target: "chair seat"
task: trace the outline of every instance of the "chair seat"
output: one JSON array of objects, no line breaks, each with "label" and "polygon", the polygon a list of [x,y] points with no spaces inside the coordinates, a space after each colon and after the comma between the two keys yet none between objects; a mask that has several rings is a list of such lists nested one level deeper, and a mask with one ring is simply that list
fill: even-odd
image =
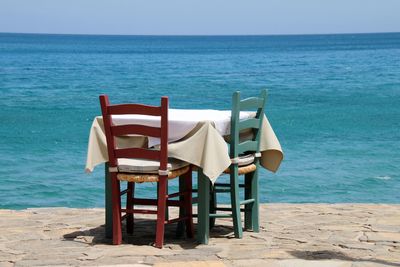
[{"label": "chair seat", "polygon": [[[237,163],[239,167],[238,169],[239,175],[240,175],[252,172],[256,170],[256,166],[257,165],[253,164],[255,158],[253,154],[249,154],[247,155],[243,155],[239,156],[238,163]],[[230,168],[227,168],[224,172],[225,174],[229,174],[230,172]]]},{"label": "chair seat", "polygon": [[[159,180],[159,175],[157,174],[141,173],[123,173],[121,172],[117,174],[117,179],[121,181],[133,182],[137,183],[150,182],[158,182]],[[190,166],[185,166],[185,167],[178,169],[169,171],[168,178],[169,179],[177,178],[178,177],[190,171]]]},{"label": "chair seat", "polygon": [[[159,182],[159,175],[158,173],[160,164],[159,161],[148,160],[142,159],[128,159],[122,158],[118,160],[118,169],[119,173],[117,175],[118,180],[132,182],[136,182],[140,183],[145,182]],[[169,180],[175,178],[189,171],[189,163],[173,158],[169,158],[167,168],[169,171],[168,176]]]},{"label": "chair seat", "polygon": [[253,154],[249,154],[247,155],[243,155],[239,156],[238,166],[245,166],[249,165],[254,162],[255,157],[254,156]]},{"label": "chair seat", "polygon": [[[249,165],[243,166],[239,166],[238,170],[238,174],[241,175],[246,174],[252,172],[254,172],[257,168],[255,164],[251,164]],[[228,168],[223,172],[226,174],[230,174],[230,168]]]},{"label": "chair seat", "polygon": [[[129,173],[154,174],[158,174],[160,166],[160,162],[151,160],[140,159],[136,159],[120,158],[118,161],[118,172]],[[179,169],[189,165],[189,163],[173,158],[169,158],[168,161],[167,169],[171,171]]]}]

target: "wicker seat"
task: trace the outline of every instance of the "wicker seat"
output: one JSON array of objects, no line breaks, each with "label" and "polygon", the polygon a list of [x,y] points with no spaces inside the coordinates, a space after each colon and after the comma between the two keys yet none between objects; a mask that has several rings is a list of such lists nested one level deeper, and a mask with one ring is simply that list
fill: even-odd
[{"label": "wicker seat", "polygon": [[[241,175],[253,172],[257,169],[257,166],[254,164],[250,164],[250,165],[238,167],[238,174]],[[228,168],[223,172],[226,174],[230,174],[231,172],[230,168]]]},{"label": "wicker seat", "polygon": [[[123,181],[139,183],[148,182],[158,182],[160,177],[160,176],[156,174],[142,173],[118,173],[117,176],[118,180]],[[168,175],[168,179],[173,179],[178,177],[190,171],[190,166],[185,166],[185,167],[174,170],[169,171]]]},{"label": "wicker seat", "polygon": [[[256,170],[256,165],[254,164],[253,163],[255,159],[254,155],[252,154],[248,154],[246,155],[242,155],[237,158],[238,172],[239,175],[250,173]],[[224,172],[225,174],[229,174],[231,173],[231,169],[229,168],[227,168]]]}]

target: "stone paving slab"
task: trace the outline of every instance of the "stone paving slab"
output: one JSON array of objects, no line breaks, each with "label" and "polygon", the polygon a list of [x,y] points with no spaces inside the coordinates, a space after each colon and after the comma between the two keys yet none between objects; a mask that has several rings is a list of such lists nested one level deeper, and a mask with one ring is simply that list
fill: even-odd
[{"label": "stone paving slab", "polygon": [[[261,219],[261,229],[260,233],[244,232],[244,239],[235,239],[230,219],[217,219],[217,225],[212,229],[209,245],[201,245],[190,239],[175,239],[175,225],[167,225],[164,249],[157,249],[149,245],[154,241],[155,222],[147,215],[142,215],[135,218],[135,232],[131,237],[124,232],[124,243],[119,246],[111,246],[111,240],[104,238],[104,209],[94,209],[47,208],[20,210],[0,210],[0,227],[2,231],[0,238],[0,267],[37,266],[112,266],[124,267],[131,266],[137,267],[150,266],[216,266],[325,266],[329,267],[392,266],[400,266],[400,205],[368,204],[263,204],[260,209]],[[171,209],[172,216],[177,213]]]}]

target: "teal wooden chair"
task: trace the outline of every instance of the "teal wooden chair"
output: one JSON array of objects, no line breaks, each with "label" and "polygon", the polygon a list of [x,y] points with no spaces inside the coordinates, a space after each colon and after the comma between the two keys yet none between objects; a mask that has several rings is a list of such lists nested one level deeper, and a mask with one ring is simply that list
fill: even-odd
[{"label": "teal wooden chair", "polygon": [[[233,221],[234,231],[236,238],[242,238],[242,229],[241,212],[244,212],[244,226],[245,230],[252,230],[259,233],[259,186],[258,175],[260,152],[260,140],[262,123],[267,95],[267,91],[263,90],[259,97],[251,97],[240,101],[240,92],[234,92],[232,99],[231,132],[229,140],[230,148],[230,155],[232,163],[226,171],[230,176],[230,183],[215,183],[211,190],[210,219],[210,227],[214,226],[216,218],[227,217],[232,217]],[[231,207],[219,207],[217,204],[217,193],[230,193]],[[240,120],[240,111],[251,111],[256,110],[256,117]],[[244,200],[241,201],[239,197],[239,190],[244,187]],[[239,178],[244,174],[244,182],[240,183]],[[218,213],[218,211],[227,211],[231,213]]]}]

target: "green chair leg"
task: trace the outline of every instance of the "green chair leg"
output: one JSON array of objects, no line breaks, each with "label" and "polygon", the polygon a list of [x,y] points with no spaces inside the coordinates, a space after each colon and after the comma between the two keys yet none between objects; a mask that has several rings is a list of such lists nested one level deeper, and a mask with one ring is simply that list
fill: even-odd
[{"label": "green chair leg", "polygon": [[[214,187],[210,182],[210,214],[214,214],[216,213],[217,203],[217,194],[215,190],[214,191]],[[210,217],[210,221],[209,224],[211,230],[215,225],[215,222],[216,218],[214,217]]]},{"label": "green chair leg", "polygon": [[[254,203],[250,203],[245,205],[244,220],[244,229],[247,230],[253,230],[252,213]],[[245,193],[245,199],[251,199],[252,197],[252,191],[251,193],[252,188],[252,184],[253,176],[254,172],[249,173],[245,174],[245,190],[244,195]]]},{"label": "green chair leg", "polygon": [[111,178],[108,171],[109,165],[108,163],[105,163],[105,234],[106,238],[112,238],[113,236],[112,209],[112,197],[111,182]]},{"label": "green chair leg", "polygon": [[251,183],[251,196],[254,200],[252,207],[251,215],[252,219],[252,228],[254,232],[259,232],[259,184],[258,175],[259,163],[257,162],[256,164],[257,168],[255,172],[253,172]]},{"label": "green chair leg", "polygon": [[199,243],[204,244],[208,244],[209,236],[209,215],[210,193],[210,182],[209,178],[205,176],[201,168],[199,168],[198,173],[198,220],[197,239]]},{"label": "green chair leg", "polygon": [[238,238],[242,238],[243,235],[242,230],[241,218],[240,209],[239,188],[238,166],[235,164],[236,165],[231,165],[230,184],[231,182],[231,196],[232,214],[234,229],[235,237]]}]

